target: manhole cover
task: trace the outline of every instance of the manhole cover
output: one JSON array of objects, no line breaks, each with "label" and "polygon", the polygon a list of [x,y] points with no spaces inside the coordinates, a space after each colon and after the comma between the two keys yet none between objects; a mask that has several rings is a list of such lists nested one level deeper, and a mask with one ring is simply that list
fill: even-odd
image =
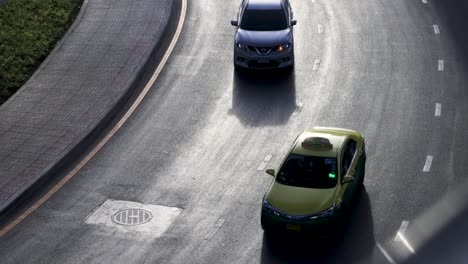
[{"label": "manhole cover", "polygon": [[150,212],[143,209],[135,208],[130,208],[132,209],[127,209],[121,210],[114,214],[112,218],[112,221],[117,224],[128,226],[138,225],[146,223],[150,221],[153,217],[151,213]]}]

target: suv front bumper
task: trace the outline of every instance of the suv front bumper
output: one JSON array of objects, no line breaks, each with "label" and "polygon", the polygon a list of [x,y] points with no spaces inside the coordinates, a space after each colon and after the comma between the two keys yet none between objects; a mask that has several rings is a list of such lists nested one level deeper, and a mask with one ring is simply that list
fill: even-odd
[{"label": "suv front bumper", "polygon": [[273,52],[269,54],[259,54],[255,52],[248,50],[243,50],[235,47],[234,56],[234,65],[237,67],[241,67],[251,69],[273,69],[290,67],[294,65],[294,55],[292,46],[289,51],[281,52]]}]

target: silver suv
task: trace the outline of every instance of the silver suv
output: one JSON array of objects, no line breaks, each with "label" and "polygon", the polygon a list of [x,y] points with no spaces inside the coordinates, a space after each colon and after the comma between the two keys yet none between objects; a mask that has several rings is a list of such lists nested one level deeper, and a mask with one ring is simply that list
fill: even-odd
[{"label": "silver suv", "polygon": [[298,22],[293,19],[293,14],[289,0],[242,0],[239,10],[237,20],[231,21],[231,25],[236,26],[237,30],[235,37],[234,50],[234,65],[236,68],[243,67],[243,68],[264,69],[294,67],[294,54],[293,27]]}]

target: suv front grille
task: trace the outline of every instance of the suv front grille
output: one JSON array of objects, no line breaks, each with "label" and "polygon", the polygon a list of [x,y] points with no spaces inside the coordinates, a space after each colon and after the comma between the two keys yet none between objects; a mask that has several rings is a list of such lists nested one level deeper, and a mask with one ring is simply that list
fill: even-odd
[{"label": "suv front grille", "polygon": [[263,47],[247,46],[250,51],[256,52],[261,55],[265,55],[269,54],[272,50],[277,50],[278,48],[278,46],[270,47]]}]

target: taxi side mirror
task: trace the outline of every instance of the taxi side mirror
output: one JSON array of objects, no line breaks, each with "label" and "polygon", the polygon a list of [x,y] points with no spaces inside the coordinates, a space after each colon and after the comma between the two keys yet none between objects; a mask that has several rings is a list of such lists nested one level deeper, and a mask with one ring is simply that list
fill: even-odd
[{"label": "taxi side mirror", "polygon": [[238,26],[238,21],[232,20],[231,21],[231,25],[234,26]]},{"label": "taxi side mirror", "polygon": [[297,20],[292,20],[291,22],[291,26],[295,26],[297,24]]},{"label": "taxi side mirror", "polygon": [[270,175],[273,176],[275,176],[275,170],[273,169],[267,169],[265,172]]},{"label": "taxi side mirror", "polygon": [[347,176],[344,176],[343,180],[343,184],[349,183],[354,181],[354,177],[350,175],[345,175]]}]

